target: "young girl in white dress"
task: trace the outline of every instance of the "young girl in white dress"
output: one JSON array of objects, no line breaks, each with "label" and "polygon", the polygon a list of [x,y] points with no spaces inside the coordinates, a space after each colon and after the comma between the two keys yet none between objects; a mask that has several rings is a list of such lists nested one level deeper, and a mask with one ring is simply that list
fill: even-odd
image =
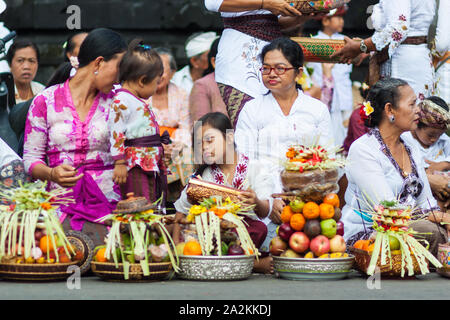
[{"label": "young girl in white dress", "polygon": [[[194,153],[196,157],[196,163],[201,163],[193,176],[200,176],[202,180],[242,190],[241,200],[247,205],[255,205],[254,211],[256,218],[245,217],[245,221],[250,235],[256,247],[260,248],[267,235],[267,226],[261,220],[267,217],[271,209],[271,196],[274,191],[275,182],[271,174],[262,163],[250,159],[245,155],[236,151],[234,145],[234,132],[229,118],[221,112],[207,114],[198,120],[194,127]],[[181,196],[175,203],[178,220],[188,213],[192,204],[189,202],[185,188],[182,192]],[[255,270],[266,273],[271,271],[271,257],[264,257],[255,264]],[[180,228],[178,224],[174,229],[174,242],[180,242]]]}]

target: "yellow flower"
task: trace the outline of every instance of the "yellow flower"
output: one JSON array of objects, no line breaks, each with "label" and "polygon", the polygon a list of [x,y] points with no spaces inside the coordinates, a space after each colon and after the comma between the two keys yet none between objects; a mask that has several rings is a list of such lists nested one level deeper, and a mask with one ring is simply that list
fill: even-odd
[{"label": "yellow flower", "polygon": [[207,211],[208,210],[204,207],[199,205],[194,205],[190,208],[189,212],[190,216],[191,214],[195,216],[196,215],[200,215],[202,213]]},{"label": "yellow flower", "polygon": [[368,101],[363,103],[364,109],[363,109],[365,113],[366,116],[370,116],[374,111],[373,107],[372,107],[370,102]]}]

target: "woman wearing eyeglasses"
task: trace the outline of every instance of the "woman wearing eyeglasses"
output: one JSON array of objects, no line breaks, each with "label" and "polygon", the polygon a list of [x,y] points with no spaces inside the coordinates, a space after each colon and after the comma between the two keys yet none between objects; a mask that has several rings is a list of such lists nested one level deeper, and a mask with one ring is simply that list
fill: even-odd
[{"label": "woman wearing eyeglasses", "polygon": [[[317,143],[325,147],[333,145],[331,133],[331,123],[330,114],[326,105],[320,101],[305,94],[297,85],[297,79],[302,76],[303,68],[303,52],[298,44],[287,38],[278,38],[263,48],[261,55],[262,66],[261,71],[263,84],[269,90],[266,94],[246,103],[240,114],[236,127],[235,140],[239,152],[248,155],[250,159],[256,159],[267,162],[276,178],[275,185],[276,193],[281,189],[281,183],[278,172],[282,170],[281,164],[285,159],[285,154],[289,146],[293,144],[303,144],[308,145]],[[273,209],[270,215],[270,219],[274,224],[281,223],[280,215],[283,205],[282,200],[276,200],[273,205]],[[272,228],[268,224],[269,236]]]}]

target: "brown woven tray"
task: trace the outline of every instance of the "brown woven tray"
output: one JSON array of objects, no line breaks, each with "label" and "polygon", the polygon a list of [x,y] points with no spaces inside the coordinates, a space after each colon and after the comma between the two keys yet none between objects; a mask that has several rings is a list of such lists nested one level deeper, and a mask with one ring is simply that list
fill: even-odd
[{"label": "brown woven tray", "polygon": [[[387,259],[387,265],[381,265],[380,262],[381,259],[378,259],[377,264],[377,268],[379,268],[381,277],[388,277],[401,278],[401,254],[393,254],[392,257],[393,261],[391,269],[390,265],[389,256]],[[371,256],[367,251],[359,249],[352,247],[347,248],[355,257],[355,263],[356,269],[367,275],[367,270],[370,264]],[[412,256],[413,261],[414,273],[416,275],[422,274],[415,256]],[[405,275],[402,279],[412,278],[407,275],[407,271],[405,271]]]},{"label": "brown woven tray", "polygon": [[318,13],[331,10],[340,7],[345,4],[351,1],[349,0],[334,0],[332,4],[326,8],[325,9],[323,3],[325,2],[322,0],[285,0],[286,2],[290,4],[294,4],[297,9],[302,13],[305,14]]},{"label": "brown woven tray", "polygon": [[71,276],[74,272],[68,272],[68,267],[79,264],[76,260],[75,262],[68,263],[42,264],[5,264],[7,263],[0,264],[0,276],[3,280],[22,281],[61,281],[66,279]]},{"label": "brown woven tray", "polygon": [[123,264],[119,263],[117,269],[115,263],[105,262],[99,262],[91,261],[91,268],[94,273],[101,278],[106,281],[119,282],[144,282],[161,281],[169,279],[172,272],[172,264],[169,262],[153,263],[149,263],[149,269],[150,273],[148,276],[144,276],[141,265],[137,263],[131,264],[129,272],[129,279],[125,281],[124,277]]},{"label": "brown woven tray", "polygon": [[239,202],[238,196],[242,193],[239,190],[221,185],[193,178],[194,179],[190,179],[186,191],[188,198],[192,203],[196,204],[201,202],[206,198],[213,196],[222,196],[224,199],[228,197],[234,202]]}]

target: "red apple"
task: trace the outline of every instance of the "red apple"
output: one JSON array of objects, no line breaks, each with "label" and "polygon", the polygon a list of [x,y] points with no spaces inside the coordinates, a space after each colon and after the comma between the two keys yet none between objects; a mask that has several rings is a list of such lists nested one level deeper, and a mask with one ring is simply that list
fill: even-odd
[{"label": "red apple", "polygon": [[330,249],[332,253],[339,252],[345,252],[346,250],[346,243],[343,237],[339,235],[335,235],[331,240],[329,240],[330,245]]},{"label": "red apple", "polygon": [[337,224],[337,235],[344,236],[344,223],[342,221],[338,221]]},{"label": "red apple", "polygon": [[309,247],[310,241],[306,234],[302,232],[296,232],[291,235],[289,242],[289,245],[291,249],[298,253],[302,253],[306,251]]},{"label": "red apple", "polygon": [[329,252],[330,248],[330,244],[329,240],[326,236],[322,235],[320,235],[311,240],[310,248],[312,252],[313,252],[315,256],[320,256]]},{"label": "red apple", "polygon": [[273,238],[270,244],[270,253],[274,256],[278,256],[284,251],[287,249],[287,245],[285,241],[283,241],[280,237],[277,237]]},{"label": "red apple", "polygon": [[279,227],[278,232],[278,236],[283,240],[287,242],[288,242],[291,236],[291,235],[296,231],[291,228],[290,223],[284,223]]}]

